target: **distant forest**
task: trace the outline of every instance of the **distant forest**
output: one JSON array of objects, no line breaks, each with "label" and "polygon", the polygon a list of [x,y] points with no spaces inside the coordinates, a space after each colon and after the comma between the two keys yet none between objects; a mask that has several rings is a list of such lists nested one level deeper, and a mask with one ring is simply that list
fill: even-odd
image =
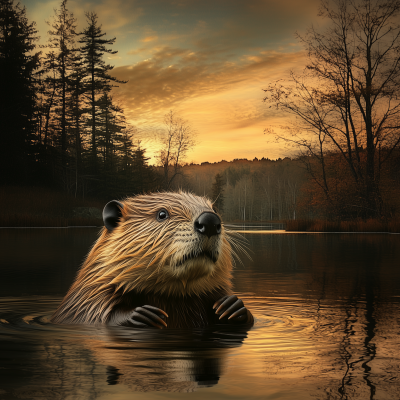
[{"label": "distant forest", "polygon": [[[224,161],[217,163],[187,164],[187,154],[195,145],[195,129],[171,110],[164,118],[165,131],[160,137],[161,150],[155,166],[149,165],[146,150],[137,139],[136,128],[128,123],[121,108],[112,96],[112,88],[125,83],[112,75],[113,66],[105,62],[106,55],[118,52],[113,47],[116,38],[108,38],[95,12],[86,12],[86,26],[80,33],[76,29],[76,18],[68,9],[67,0],[63,0],[49,22],[49,40],[43,48],[37,47],[38,35],[34,22],[28,21],[25,8],[11,0],[0,0],[0,172],[1,186],[0,201],[6,215],[4,224],[44,223],[44,216],[62,217],[65,224],[79,223],[72,209],[82,207],[101,208],[106,201],[158,190],[185,190],[210,197],[227,221],[279,221],[305,219],[351,220],[373,218],[397,218],[400,210],[400,139],[398,123],[400,105],[395,77],[400,77],[400,60],[396,43],[377,61],[382,62],[389,50],[397,51],[396,63],[383,85],[391,84],[391,90],[376,91],[375,100],[361,85],[359,91],[349,88],[350,71],[359,55],[345,67],[333,59],[329,79],[334,75],[335,68],[339,68],[338,76],[347,78],[342,94],[339,78],[335,78],[336,88],[309,89],[304,83],[305,79],[292,76],[291,86],[271,84],[265,91],[267,95],[264,100],[297,117],[298,124],[288,128],[292,134],[283,138],[299,148],[298,157],[275,160],[264,159]],[[378,127],[373,120],[371,110],[368,124],[358,117],[361,122],[354,123],[356,106],[363,112],[364,106],[379,100],[384,95],[389,108]],[[306,43],[317,58],[319,53],[313,42],[326,40],[316,35]],[[318,75],[325,71],[316,60],[308,69]],[[321,62],[326,66],[329,60],[326,56]]]},{"label": "distant forest", "polygon": [[187,165],[183,167],[183,173],[176,181],[176,185],[200,195],[204,195],[214,200],[217,208],[223,215],[226,221],[282,221],[292,219],[311,217],[314,212],[308,205],[302,189],[307,181],[307,174],[298,161],[287,158],[273,161],[265,158],[260,160],[256,158],[251,161],[244,159],[231,162],[206,163]]}]

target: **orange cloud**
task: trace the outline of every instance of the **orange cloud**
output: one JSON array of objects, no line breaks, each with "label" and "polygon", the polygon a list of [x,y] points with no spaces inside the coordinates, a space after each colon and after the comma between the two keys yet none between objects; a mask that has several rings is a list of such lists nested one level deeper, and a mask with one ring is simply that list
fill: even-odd
[{"label": "orange cloud", "polygon": [[202,52],[193,52],[188,50],[166,47],[154,53],[152,57],[133,65],[115,68],[112,72],[120,79],[129,81],[115,90],[115,94],[131,112],[150,112],[167,110],[188,99],[211,94],[219,94],[238,85],[242,85],[246,82],[252,82],[257,81],[260,85],[268,79],[272,72],[276,74],[277,70],[293,67],[304,57],[304,53],[286,53],[268,52],[260,53],[256,58],[247,58],[247,63],[231,62],[214,62],[210,63],[208,57]]},{"label": "orange cloud", "polygon": [[152,36],[148,36],[141,40],[141,41],[146,43],[149,42],[154,41],[158,39],[158,36],[154,35]]}]

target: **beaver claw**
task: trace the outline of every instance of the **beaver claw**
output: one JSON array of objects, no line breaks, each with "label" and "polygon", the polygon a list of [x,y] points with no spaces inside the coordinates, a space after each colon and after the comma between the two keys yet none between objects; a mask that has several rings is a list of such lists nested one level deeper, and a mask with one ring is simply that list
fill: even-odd
[{"label": "beaver claw", "polygon": [[236,295],[232,295],[223,297],[214,304],[213,309],[217,308],[215,313],[218,315],[221,314],[218,319],[220,320],[228,315],[227,321],[234,323],[246,323],[248,318],[248,313],[247,309],[244,305],[242,300],[238,299]]},{"label": "beaver claw", "polygon": [[145,305],[141,307],[136,307],[128,320],[130,326],[141,328],[151,327],[155,327],[161,329],[168,326],[165,320],[168,316],[164,311],[156,307],[148,305]]}]

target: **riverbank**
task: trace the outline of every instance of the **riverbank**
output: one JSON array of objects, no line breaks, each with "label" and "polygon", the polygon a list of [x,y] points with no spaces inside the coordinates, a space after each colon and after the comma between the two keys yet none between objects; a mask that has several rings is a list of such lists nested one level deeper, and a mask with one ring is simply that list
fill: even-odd
[{"label": "riverbank", "polygon": [[[76,198],[72,195],[67,195],[52,189],[35,187],[1,187],[0,194],[0,227],[22,227],[33,228],[58,227],[63,228],[68,227],[103,226],[102,215],[102,210],[106,201],[88,198],[84,199]],[[235,229],[236,225],[242,227],[239,231],[249,231],[262,226],[270,226],[266,229],[277,231],[284,229],[288,232],[377,232],[400,233],[400,219],[385,220],[371,219],[365,221],[361,220],[343,221],[309,220],[265,221],[246,221],[245,225],[242,221],[224,222],[229,229]]]},{"label": "riverbank", "polygon": [[0,191],[0,227],[57,227],[80,226],[103,226],[101,213],[104,203],[94,199],[81,199],[48,188],[28,187],[2,187]]},{"label": "riverbank", "polygon": [[397,219],[389,220],[367,219],[369,220],[336,221],[316,220],[292,220],[286,221],[286,231],[295,232],[372,232],[377,232],[400,233],[400,220]]}]

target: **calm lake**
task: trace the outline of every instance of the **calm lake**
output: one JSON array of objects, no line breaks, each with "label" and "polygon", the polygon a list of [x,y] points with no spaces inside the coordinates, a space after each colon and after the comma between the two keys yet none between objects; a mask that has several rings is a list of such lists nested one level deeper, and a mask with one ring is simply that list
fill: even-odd
[{"label": "calm lake", "polygon": [[243,234],[249,242],[252,260],[242,257],[243,265],[237,264],[234,274],[235,291],[255,316],[255,325],[249,332],[199,331],[139,331],[127,328],[111,328],[52,325],[48,321],[72,282],[82,260],[97,236],[98,229],[0,229],[1,264],[0,287],[0,399],[153,399],[176,398],[207,399],[400,399],[400,235],[376,234]]}]

